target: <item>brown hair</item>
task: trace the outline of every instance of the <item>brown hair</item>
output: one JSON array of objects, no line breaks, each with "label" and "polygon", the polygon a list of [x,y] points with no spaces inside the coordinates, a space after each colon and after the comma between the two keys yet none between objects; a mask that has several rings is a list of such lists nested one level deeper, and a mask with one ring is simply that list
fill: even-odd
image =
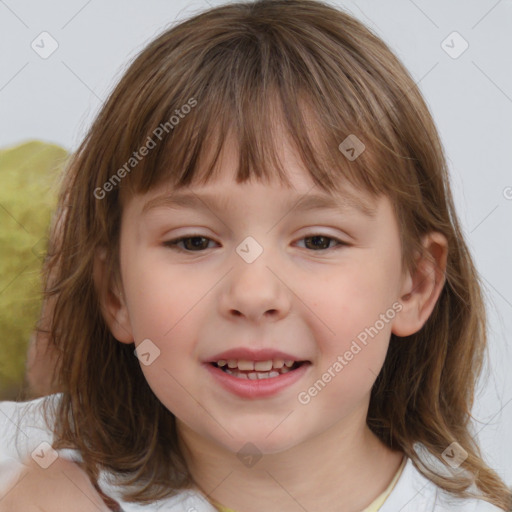
[{"label": "brown hair", "polygon": [[[240,154],[237,180],[278,178],[287,184],[274,142],[276,130],[284,127],[316,185],[331,193],[345,180],[375,196],[383,194],[391,199],[400,225],[403,265],[412,270],[414,251],[422,251],[421,236],[430,231],[440,231],[449,242],[446,282],[432,315],[420,331],[403,339],[392,334],[384,366],[373,386],[367,421],[370,428],[387,446],[403,451],[430,480],[456,495],[467,498],[473,480],[486,500],[504,509],[511,506],[511,494],[497,474],[487,466],[469,429],[476,381],[480,373],[486,344],[486,317],[478,276],[463,238],[455,212],[444,154],[432,117],[412,78],[386,44],[356,19],[321,2],[309,0],[262,0],[251,3],[234,3],[208,10],[164,32],[139,54],[111,94],[68,167],[60,204],[65,213],[59,245],[47,264],[47,296],[56,298],[51,333],[59,359],[58,383],[63,393],[57,416],[55,447],[76,447],[81,451],[87,471],[96,480],[99,468],[116,472],[128,487],[124,499],[147,503],[193,485],[178,444],[174,415],[159,402],[145,380],[132,346],[115,341],[102,316],[93,278],[94,254],[104,246],[111,276],[119,276],[118,244],[123,193],[143,193],[165,180],[176,188],[209,180],[226,137],[235,136]],[[448,476],[423,465],[413,446],[420,442],[440,464],[443,451],[455,440],[469,453],[461,467],[467,472]],[[366,151],[350,162],[337,147],[351,133],[365,143]],[[134,157],[134,151],[152,145],[143,158]]]}]

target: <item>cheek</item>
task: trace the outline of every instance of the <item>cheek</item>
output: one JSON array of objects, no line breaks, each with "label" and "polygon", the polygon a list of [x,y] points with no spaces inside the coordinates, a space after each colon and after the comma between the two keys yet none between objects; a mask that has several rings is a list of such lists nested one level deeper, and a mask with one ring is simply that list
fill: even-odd
[{"label": "cheek", "polygon": [[172,268],[159,254],[159,258],[147,256],[139,258],[135,257],[126,262],[126,268],[129,269],[125,277],[125,288],[130,319],[136,341],[147,337],[164,340],[174,333],[184,319],[207,292],[209,287],[196,282],[197,276],[187,274]]},{"label": "cheek", "polygon": [[[370,258],[362,260],[356,265],[350,265],[350,272],[340,271],[325,282],[325,286],[315,289],[321,291],[313,300],[315,316],[311,317],[316,326],[317,341],[321,350],[321,371],[329,369],[337,375],[345,375],[344,379],[356,385],[363,384],[375,378],[379,372],[386,356],[394,313],[392,306],[396,298],[393,294],[395,273],[391,265],[387,265],[385,259],[377,259],[377,264]],[[337,361],[343,368],[336,364],[337,373],[333,367]],[[339,362],[338,355],[343,361]]]},{"label": "cheek", "polygon": [[211,286],[194,282],[194,276],[174,271],[163,261],[155,259],[133,257],[125,261],[127,271],[124,277],[125,291],[132,330],[137,346],[148,338],[151,342],[150,350],[158,355],[146,366],[141,359],[141,368],[148,383],[157,397],[171,410],[182,408],[187,401],[187,394],[183,389],[190,386],[190,376],[196,371],[197,359],[194,352],[198,328],[197,315],[204,306],[202,299]]},{"label": "cheek", "polygon": [[[140,323],[141,333],[140,339],[147,337],[151,339],[159,354],[150,365],[141,364],[141,368],[149,385],[157,397],[171,412],[181,417],[184,412],[195,409],[197,404],[192,397],[195,393],[193,376],[197,374],[199,362],[194,352],[197,336],[197,321],[194,321],[193,315],[187,315],[183,305],[177,305],[177,311],[173,314],[166,314],[167,322],[159,322],[159,314],[166,316],[164,311],[140,311],[141,316],[146,315]],[[154,314],[154,323],[151,322],[150,314]],[[156,333],[151,336],[146,335],[151,332]]]},{"label": "cheek", "polygon": [[303,289],[304,295],[313,297],[311,303],[314,304],[314,311],[325,325],[325,332],[331,334],[332,337],[353,337],[366,327],[373,325],[380,315],[390,308],[396,298],[393,293],[394,287],[390,285],[393,280],[392,270],[380,265],[372,267],[371,262],[359,265],[353,265],[345,270],[341,270],[330,275],[328,280],[326,279],[323,286],[317,286]]}]

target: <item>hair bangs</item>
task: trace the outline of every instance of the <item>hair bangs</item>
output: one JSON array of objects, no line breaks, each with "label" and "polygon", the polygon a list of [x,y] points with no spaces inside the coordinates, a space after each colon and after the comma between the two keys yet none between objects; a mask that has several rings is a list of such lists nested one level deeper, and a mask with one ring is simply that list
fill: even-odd
[{"label": "hair bangs", "polygon": [[[278,179],[290,186],[284,157],[290,149],[318,187],[333,195],[340,190],[361,204],[366,196],[387,195],[395,210],[402,246],[402,263],[412,269],[426,253],[421,236],[433,229],[448,239],[447,283],[423,329],[405,338],[392,334],[386,361],[373,386],[368,412],[368,426],[387,446],[402,449],[421,469],[414,445],[421,442],[436,459],[454,439],[470,454],[463,464],[487,500],[509,510],[512,493],[483,460],[466,425],[486,343],[485,309],[477,273],[456,215],[443,149],[433,119],[412,77],[384,42],[355,18],[318,0],[260,0],[226,4],[199,14],[162,33],[140,53],[114,89],[70,163],[59,198],[58,222],[52,230],[52,253],[45,265],[45,295],[55,300],[48,339],[60,355],[57,374],[63,393],[57,416],[54,449],[77,447],[94,482],[105,467],[125,477],[133,487],[121,489],[125,500],[150,504],[194,483],[179,444],[173,416],[152,392],[130,347],[113,338],[102,303],[120,280],[119,239],[125,193],[144,194],[162,183],[173,190],[214,179],[224,149],[233,146],[238,160],[235,181]],[[468,480],[456,475],[449,479],[434,470],[422,470],[423,475],[444,489],[462,496]],[[97,284],[94,269],[106,257],[106,278]]]},{"label": "hair bangs", "polygon": [[[357,114],[363,110],[348,78],[344,90],[336,92],[327,84],[335,78],[320,73],[322,66],[305,60],[301,53],[282,44],[278,37],[257,37],[241,33],[238,38],[211,48],[194,66],[194,81],[177,94],[170,94],[161,89],[151,108],[152,114],[141,131],[142,135],[130,144],[137,148],[146,140],[155,139],[155,126],[165,126],[178,106],[187,104],[187,97],[196,99],[198,105],[157,141],[137,170],[121,185],[122,190],[126,184],[132,193],[144,193],[163,183],[173,189],[206,183],[215,178],[219,169],[219,158],[227,141],[233,143],[238,155],[236,181],[240,183],[254,179],[269,182],[277,178],[282,185],[291,186],[282,159],[286,144],[319,188],[330,194],[343,191],[347,195],[346,183],[376,196],[386,191],[385,171],[382,166],[382,143],[373,132],[370,122]],[[353,160],[339,147],[345,141],[355,140],[364,144],[364,150]]]}]

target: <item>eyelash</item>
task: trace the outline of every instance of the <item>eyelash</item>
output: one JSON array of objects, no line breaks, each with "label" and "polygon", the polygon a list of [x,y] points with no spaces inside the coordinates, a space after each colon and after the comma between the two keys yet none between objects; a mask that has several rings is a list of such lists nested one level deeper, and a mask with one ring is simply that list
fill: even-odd
[{"label": "eyelash", "polygon": [[[201,235],[192,235],[194,234],[163,242],[163,245],[173,250],[186,253],[203,252],[208,249],[204,249],[196,251],[184,249],[178,246],[179,243],[186,240],[197,238],[214,241],[209,238]],[[319,233],[303,237],[299,240],[303,240],[317,237],[321,237],[329,240],[333,240],[338,243],[334,247],[330,247],[326,249],[310,250],[313,252],[325,252],[331,250],[335,250],[340,248],[344,246],[348,246],[349,244],[337,238]]]}]

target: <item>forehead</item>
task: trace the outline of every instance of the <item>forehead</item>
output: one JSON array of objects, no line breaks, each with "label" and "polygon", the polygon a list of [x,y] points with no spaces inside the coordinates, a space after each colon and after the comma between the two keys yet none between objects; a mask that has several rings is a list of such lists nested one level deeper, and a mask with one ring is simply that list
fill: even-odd
[{"label": "forehead", "polygon": [[[368,192],[374,198],[386,191],[382,179],[383,171],[379,155],[369,148],[374,146],[365,138],[366,150],[353,161],[349,161],[339,148],[340,142],[349,130],[345,129],[343,134],[339,135],[340,126],[335,130],[329,119],[324,119],[305,99],[294,109],[300,111],[297,118],[288,119],[284,104],[274,95],[268,98],[268,111],[258,116],[252,111],[237,120],[237,113],[228,105],[217,111],[209,111],[210,104],[198,105],[197,109],[181,122],[177,129],[153,149],[121,185],[121,198],[148,192],[168,184],[170,189],[177,191],[183,188],[199,187],[213,183],[233,183],[258,182],[272,184],[279,183],[295,191],[304,182],[308,182],[307,190],[313,185],[327,194],[346,191],[352,183],[357,190],[355,195],[361,196]],[[344,122],[350,125],[350,121],[347,117]]]},{"label": "forehead", "polygon": [[281,212],[285,215],[293,212],[297,214],[327,211],[343,216],[351,214],[363,217],[369,220],[374,220],[377,216],[379,204],[365,195],[359,195],[353,190],[346,190],[341,193],[330,194],[312,187],[307,188],[301,185],[293,188],[283,186],[279,184],[247,183],[239,184],[232,182],[228,183],[219,180],[207,186],[197,187],[191,187],[177,191],[171,190],[167,187],[160,187],[149,194],[145,194],[138,197],[135,206],[137,213],[144,216],[163,209],[176,212],[183,211],[194,211],[217,215],[229,212],[240,212],[247,211],[251,208],[261,208],[262,214],[270,211]]},{"label": "forehead", "polygon": [[[328,209],[346,210],[351,209],[369,217],[374,217],[376,213],[375,203],[377,196],[350,183],[341,172],[335,177],[336,187],[319,187],[290,142],[290,138],[284,130],[276,133],[275,144],[279,149],[276,155],[278,159],[281,173],[272,169],[272,163],[266,163],[266,173],[258,173],[255,169],[242,181],[239,175],[240,154],[237,139],[231,134],[223,143],[210,173],[206,173],[199,163],[193,180],[186,186],[178,186],[170,180],[165,180],[154,186],[144,194],[137,194],[143,213],[159,206],[166,206],[171,208],[208,209],[224,210],[236,202],[235,196],[242,197],[250,191],[260,193],[262,202],[272,195],[274,191],[280,190],[279,201],[285,201],[288,208],[297,207],[305,211]],[[211,149],[205,148],[203,156],[203,162],[211,161]]]},{"label": "forehead", "polygon": [[[163,187],[141,197],[139,202],[142,215],[162,207],[176,210],[184,209],[197,210],[224,211],[229,210],[248,197],[250,189],[257,191],[262,207],[266,207],[274,201],[279,184],[271,185],[249,183],[239,184],[232,183],[228,185],[214,182],[208,187],[192,187],[178,191],[173,191]],[[288,210],[294,210],[305,212],[324,210],[330,210],[344,213],[352,211],[373,219],[377,213],[377,208],[374,200],[352,191],[346,191],[331,194],[316,190],[314,186],[304,191],[288,188],[284,189],[284,195],[279,195],[280,206]]]}]

